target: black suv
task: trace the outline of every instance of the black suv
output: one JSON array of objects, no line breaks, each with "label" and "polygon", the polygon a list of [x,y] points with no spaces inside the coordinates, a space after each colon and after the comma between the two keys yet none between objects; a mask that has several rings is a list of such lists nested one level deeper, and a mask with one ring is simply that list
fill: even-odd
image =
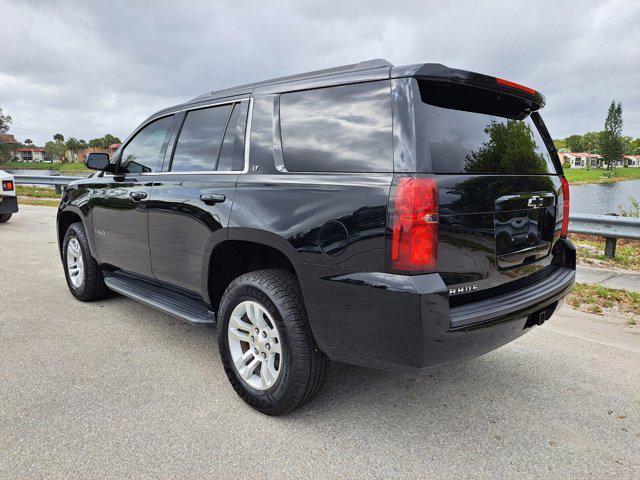
[{"label": "black suv", "polygon": [[109,160],[106,154],[90,154],[86,166],[101,171],[67,186],[58,213],[58,241],[71,294],[83,302],[103,298],[110,289],[193,323],[217,325],[220,356],[228,378],[239,395],[254,408],[268,414],[284,414],[306,403],[318,393],[327,371],[328,359],[371,367],[419,373],[427,367],[480,355],[511,341],[548,319],[575,282],[575,248],[567,238],[569,191],[550,136],[539,114],[545,98],[536,90],[502,79],[429,63],[396,67],[381,59],[205,93],[188,102],[157,112],[142,123]]}]

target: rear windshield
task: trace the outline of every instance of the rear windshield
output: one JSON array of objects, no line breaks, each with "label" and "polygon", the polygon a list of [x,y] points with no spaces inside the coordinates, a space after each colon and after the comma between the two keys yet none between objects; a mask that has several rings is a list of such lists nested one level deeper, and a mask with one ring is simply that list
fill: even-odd
[{"label": "rear windshield", "polygon": [[424,138],[428,141],[435,173],[502,174],[553,174],[557,173],[549,152],[543,139],[525,107],[512,97],[486,90],[456,86],[453,90],[434,87],[434,83],[420,84],[422,102],[417,108],[418,128],[425,130]]}]

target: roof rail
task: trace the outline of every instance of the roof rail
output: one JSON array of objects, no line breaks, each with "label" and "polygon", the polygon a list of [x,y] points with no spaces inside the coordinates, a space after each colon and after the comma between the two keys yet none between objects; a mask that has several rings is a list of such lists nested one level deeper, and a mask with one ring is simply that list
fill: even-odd
[{"label": "roof rail", "polygon": [[190,101],[193,101],[214,95],[218,95],[222,93],[245,89],[249,90],[259,86],[269,85],[307,79],[336,75],[344,73],[349,73],[374,69],[378,68],[393,67],[391,63],[384,59],[371,59],[352,64],[335,67],[280,77],[262,81],[231,87],[215,91],[210,91],[200,95]]},{"label": "roof rail", "polygon": [[360,70],[365,70],[374,68],[389,67],[393,67],[393,65],[388,61],[384,59],[372,59],[370,60],[361,61],[354,65],[353,70],[359,71]]}]

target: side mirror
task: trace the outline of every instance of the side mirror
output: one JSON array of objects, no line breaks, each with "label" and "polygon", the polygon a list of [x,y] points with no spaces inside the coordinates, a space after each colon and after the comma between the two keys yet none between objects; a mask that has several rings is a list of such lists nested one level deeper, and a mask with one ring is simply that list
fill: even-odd
[{"label": "side mirror", "polygon": [[109,155],[106,153],[102,153],[94,152],[88,154],[85,163],[86,167],[90,169],[104,171],[109,165]]}]

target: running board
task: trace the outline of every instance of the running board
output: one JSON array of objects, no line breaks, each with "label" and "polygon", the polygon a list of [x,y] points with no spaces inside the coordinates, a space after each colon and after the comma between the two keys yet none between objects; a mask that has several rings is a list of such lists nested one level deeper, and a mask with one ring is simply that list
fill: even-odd
[{"label": "running board", "polygon": [[177,292],[128,276],[116,274],[104,277],[105,283],[109,289],[176,317],[191,323],[201,325],[215,325],[215,315],[203,302]]}]

